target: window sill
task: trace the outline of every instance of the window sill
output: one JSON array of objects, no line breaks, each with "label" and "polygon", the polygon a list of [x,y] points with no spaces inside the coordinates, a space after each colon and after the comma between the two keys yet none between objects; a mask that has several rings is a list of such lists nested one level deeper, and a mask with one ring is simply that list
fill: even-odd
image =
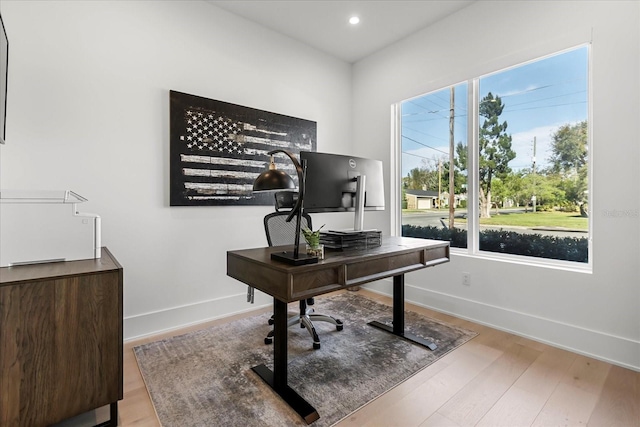
[{"label": "window sill", "polygon": [[471,253],[467,249],[459,248],[450,248],[450,254],[456,256],[479,259],[490,261],[500,262],[523,265],[523,266],[547,268],[572,272],[589,274],[593,274],[593,269],[591,263],[582,263],[541,258],[529,257],[517,255],[499,254],[483,251],[479,251],[475,253]]}]

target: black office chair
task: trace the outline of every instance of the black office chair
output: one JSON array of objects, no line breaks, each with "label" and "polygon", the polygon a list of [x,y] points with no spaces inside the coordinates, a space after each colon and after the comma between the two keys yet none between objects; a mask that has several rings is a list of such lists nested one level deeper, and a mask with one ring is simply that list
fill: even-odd
[{"label": "black office chair", "polygon": [[[265,232],[269,246],[273,246],[290,245],[294,243],[296,222],[295,219],[289,222],[285,221],[290,212],[280,210],[281,206],[278,202],[278,196],[276,193],[276,212],[267,215],[264,219]],[[313,308],[308,307],[313,304],[313,298],[299,301],[299,314],[288,319],[288,327],[299,323],[301,328],[306,328],[313,339],[313,349],[320,349],[320,341],[313,324],[312,321],[322,321],[332,323],[339,332],[343,329],[343,322],[330,316],[315,313]],[[301,218],[301,226],[304,228],[312,229],[311,217],[304,212]],[[265,339],[265,344],[271,344],[273,341],[274,330],[271,330]],[[269,321],[269,325],[273,325],[273,316]],[[300,242],[304,244],[304,239],[302,236]]]}]

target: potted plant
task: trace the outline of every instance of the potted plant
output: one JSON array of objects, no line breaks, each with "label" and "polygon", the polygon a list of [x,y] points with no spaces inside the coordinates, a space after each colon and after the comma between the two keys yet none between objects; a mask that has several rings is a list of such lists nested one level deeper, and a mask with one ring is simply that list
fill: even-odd
[{"label": "potted plant", "polygon": [[316,256],[320,259],[324,259],[324,246],[320,242],[320,230],[325,226],[323,225],[317,230],[313,231],[306,227],[302,228],[302,232],[304,237],[307,244],[307,254],[311,256]]}]

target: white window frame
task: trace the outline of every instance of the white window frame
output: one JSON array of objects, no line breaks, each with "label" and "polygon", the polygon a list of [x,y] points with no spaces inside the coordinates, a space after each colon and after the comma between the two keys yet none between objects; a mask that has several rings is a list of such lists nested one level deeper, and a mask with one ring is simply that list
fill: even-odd
[{"label": "white window frame", "polygon": [[[468,194],[473,194],[473,202],[467,203],[467,248],[450,248],[450,254],[457,256],[474,258],[585,273],[593,273],[593,162],[594,164],[592,141],[593,112],[592,67],[592,48],[590,42],[576,45],[525,61],[467,80],[467,103],[468,107],[467,126],[467,148],[468,152],[467,179]],[[589,194],[588,213],[588,263],[577,262],[499,253],[480,250],[478,234],[479,226],[478,208],[479,187],[477,171],[479,167],[479,82],[484,77],[538,61],[576,49],[582,47],[587,47],[587,67],[588,107],[587,116],[588,137],[587,144],[589,152],[588,171],[588,190]],[[403,100],[391,105],[391,195],[391,233],[399,237],[402,233],[402,205],[401,201],[402,187],[401,164],[402,160],[401,109]],[[454,83],[430,91],[420,96],[459,84]]]}]

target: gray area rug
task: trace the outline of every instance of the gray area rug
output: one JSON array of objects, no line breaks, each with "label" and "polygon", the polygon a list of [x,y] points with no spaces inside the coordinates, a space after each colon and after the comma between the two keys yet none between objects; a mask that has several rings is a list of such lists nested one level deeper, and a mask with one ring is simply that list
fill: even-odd
[{"label": "gray area rug", "polygon": [[[405,317],[407,331],[437,343],[438,349],[431,351],[368,325],[369,321],[376,320],[391,324],[392,308],[352,292],[348,292],[325,298],[316,298],[315,312],[332,315],[344,321],[344,329],[338,332],[333,325],[323,322],[314,323],[322,344],[319,350],[312,350],[312,341],[306,330],[295,326],[289,328],[289,385],[314,406],[321,416],[312,427],[330,426],[392,388],[475,336],[473,332],[407,311]],[[163,427],[222,426],[305,426],[305,422],[250,369],[263,363],[272,369],[272,346],[264,344],[263,339],[271,328],[267,322],[270,314],[264,314],[135,347],[134,352],[158,417]]]}]

